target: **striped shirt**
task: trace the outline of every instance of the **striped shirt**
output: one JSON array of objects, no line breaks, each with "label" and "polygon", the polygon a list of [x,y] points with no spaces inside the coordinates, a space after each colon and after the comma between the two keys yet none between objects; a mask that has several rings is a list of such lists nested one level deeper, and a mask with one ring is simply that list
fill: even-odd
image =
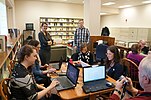
[{"label": "striped shirt", "polygon": [[84,42],[88,44],[89,42],[90,37],[90,33],[88,29],[83,27],[84,28],[77,28],[75,32],[74,33],[74,45],[78,47],[80,47],[83,42],[84,44]]}]

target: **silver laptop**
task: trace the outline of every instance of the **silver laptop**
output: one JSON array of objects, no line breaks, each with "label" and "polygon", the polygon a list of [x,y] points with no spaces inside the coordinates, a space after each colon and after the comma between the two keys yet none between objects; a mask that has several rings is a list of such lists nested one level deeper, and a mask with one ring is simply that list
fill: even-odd
[{"label": "silver laptop", "polygon": [[60,83],[60,84],[56,86],[56,89],[60,91],[61,90],[63,90],[73,88],[76,86],[79,75],[79,69],[70,63],[68,63],[67,71],[66,76],[61,76],[57,78],[56,78]]}]

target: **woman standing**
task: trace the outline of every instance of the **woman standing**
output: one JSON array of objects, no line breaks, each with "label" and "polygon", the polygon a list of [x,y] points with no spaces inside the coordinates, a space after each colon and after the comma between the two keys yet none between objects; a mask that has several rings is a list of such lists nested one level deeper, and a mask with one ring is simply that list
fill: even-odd
[{"label": "woman standing", "polygon": [[113,78],[113,79],[118,80],[121,75],[123,75],[124,71],[124,69],[122,65],[121,63],[120,65],[120,55],[117,47],[115,46],[111,46],[107,48],[107,59],[105,64],[107,69],[107,75],[108,75]]},{"label": "woman standing", "polygon": [[[33,76],[30,71],[32,66],[37,58],[37,54],[35,48],[29,45],[26,45],[22,47],[18,53],[18,64],[16,64],[13,70],[11,75],[10,86],[11,96],[11,100],[48,100],[45,97],[47,93],[49,93],[59,82],[54,80],[50,85],[46,88],[37,84],[36,83],[33,77]],[[52,99],[53,95],[52,94],[49,100],[55,100],[57,99]],[[39,92],[37,92],[39,88],[40,89],[42,90]]]},{"label": "woman standing", "polygon": [[41,61],[41,65],[49,64],[51,56],[51,46],[53,43],[53,41],[50,35],[47,31],[48,26],[46,22],[43,22],[41,25],[41,29],[42,29],[39,33],[38,35],[41,47],[39,53],[39,54]]}]

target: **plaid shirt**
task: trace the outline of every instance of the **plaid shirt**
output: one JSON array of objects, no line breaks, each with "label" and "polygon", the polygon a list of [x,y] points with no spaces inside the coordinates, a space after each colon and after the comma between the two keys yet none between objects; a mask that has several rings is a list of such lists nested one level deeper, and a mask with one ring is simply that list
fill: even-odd
[{"label": "plaid shirt", "polygon": [[86,42],[88,45],[90,37],[90,33],[88,29],[83,27],[84,28],[77,28],[75,32],[74,33],[74,45],[78,47],[80,47],[82,43]]}]

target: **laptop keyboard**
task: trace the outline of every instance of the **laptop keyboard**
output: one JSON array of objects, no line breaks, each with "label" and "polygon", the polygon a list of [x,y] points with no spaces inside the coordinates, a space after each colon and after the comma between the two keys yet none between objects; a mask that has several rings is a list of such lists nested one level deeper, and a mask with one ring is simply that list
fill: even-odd
[{"label": "laptop keyboard", "polygon": [[62,84],[60,84],[63,88],[68,86],[72,86],[71,85],[67,78],[63,77],[59,78],[56,79],[60,82],[62,82]]},{"label": "laptop keyboard", "polygon": [[108,89],[109,88],[113,88],[111,87],[106,86],[106,82],[108,81],[104,80],[100,80],[102,81],[97,81],[93,82],[85,83],[82,88],[83,88],[83,89],[85,93],[94,92],[101,90]]}]

